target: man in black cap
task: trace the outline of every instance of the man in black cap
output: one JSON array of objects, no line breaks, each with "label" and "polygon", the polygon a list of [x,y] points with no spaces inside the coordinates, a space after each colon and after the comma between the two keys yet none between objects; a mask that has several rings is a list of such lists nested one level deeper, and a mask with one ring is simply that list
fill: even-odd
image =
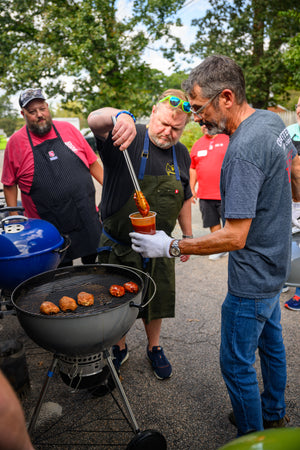
[{"label": "man in black cap", "polygon": [[95,198],[95,190],[91,175],[101,184],[103,180],[103,170],[95,154],[82,135],[71,123],[59,121],[53,121],[45,98],[40,88],[23,90],[19,98],[19,102],[26,124],[10,138],[5,150],[3,167],[2,180],[7,206],[16,206],[18,187],[21,191],[21,196],[26,215],[31,218],[41,218],[54,224],[61,233],[69,235],[71,239],[71,245],[67,252],[63,264],[71,265],[74,258],[82,257],[83,263],[94,263],[101,231]]}]

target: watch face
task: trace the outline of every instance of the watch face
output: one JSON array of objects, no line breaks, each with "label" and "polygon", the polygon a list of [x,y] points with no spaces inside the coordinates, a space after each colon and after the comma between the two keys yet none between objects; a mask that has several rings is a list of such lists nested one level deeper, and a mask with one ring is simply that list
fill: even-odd
[{"label": "watch face", "polygon": [[171,243],[170,254],[175,257],[181,256],[179,255],[181,254],[178,244],[179,241],[178,240],[174,240],[172,244]]}]

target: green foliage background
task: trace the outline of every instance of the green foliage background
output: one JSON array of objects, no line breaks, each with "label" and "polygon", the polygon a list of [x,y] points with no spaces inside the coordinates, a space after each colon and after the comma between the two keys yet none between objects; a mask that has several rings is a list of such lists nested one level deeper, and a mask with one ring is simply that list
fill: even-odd
[{"label": "green foliage background", "polygon": [[[186,0],[132,0],[131,14],[121,20],[117,13],[118,1],[111,0],[0,0],[0,88],[11,95],[26,87],[42,86],[49,98],[60,95],[63,109],[86,118],[90,111],[107,105],[133,110],[136,116],[148,115],[158,94],[166,88],[180,88],[182,80],[187,77],[189,70],[182,72],[176,62],[179,55],[187,55],[181,40],[174,35],[173,25],[181,27],[180,12]],[[256,107],[264,108],[277,103],[290,107],[296,101],[292,97],[298,95],[300,87],[300,1],[292,0],[208,0],[211,6],[200,19],[197,8],[191,26],[198,30],[195,41],[190,48],[190,68],[194,67],[194,61],[214,53],[226,54],[236,60],[243,68],[246,80],[248,101]],[[165,76],[163,66],[160,71],[152,69],[149,61],[144,61],[143,54],[153,46],[158,48],[175,69],[171,76]],[[67,80],[72,80],[72,88],[68,89]],[[0,109],[0,118],[4,111]]]},{"label": "green foliage background", "polygon": [[180,142],[184,144],[190,152],[193,145],[199,138],[203,136],[203,134],[201,130],[201,128],[198,123],[193,122],[189,122],[185,128],[185,129],[180,140]]},{"label": "green foliage background", "polygon": [[[243,69],[246,81],[247,100],[255,107],[266,109],[267,107],[289,99],[289,91],[292,87],[300,89],[299,76],[300,44],[299,40],[300,22],[300,1],[290,0],[236,0],[232,1],[222,0],[210,0],[211,8],[202,19],[193,19],[193,25],[198,27],[196,42],[191,45],[191,51],[194,55],[205,57],[211,54],[223,54],[233,58]],[[293,64],[293,60],[299,63]]]}]

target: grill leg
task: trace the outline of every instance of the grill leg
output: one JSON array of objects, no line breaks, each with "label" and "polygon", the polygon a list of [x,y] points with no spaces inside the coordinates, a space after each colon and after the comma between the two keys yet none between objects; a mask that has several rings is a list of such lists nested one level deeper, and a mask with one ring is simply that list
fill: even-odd
[{"label": "grill leg", "polygon": [[54,374],[55,368],[58,361],[58,358],[54,355],[50,368],[48,370],[46,378],[40,394],[39,398],[32,416],[28,427],[28,432],[31,437],[32,430],[33,431],[41,409],[42,403],[47,392],[50,381]]},{"label": "grill leg", "polygon": [[110,371],[116,386],[120,394],[122,399],[123,399],[124,405],[131,420],[132,426],[135,433],[137,433],[140,431],[132,410],[121,383],[111,358],[110,354],[108,350],[104,350],[103,353],[104,358],[106,358]]}]

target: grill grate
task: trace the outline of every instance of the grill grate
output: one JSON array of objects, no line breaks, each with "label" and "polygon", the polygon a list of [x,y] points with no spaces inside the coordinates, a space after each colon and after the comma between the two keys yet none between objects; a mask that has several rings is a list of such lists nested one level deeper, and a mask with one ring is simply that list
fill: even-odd
[{"label": "grill grate", "polygon": [[20,286],[15,293],[13,300],[16,306],[23,311],[46,317],[39,310],[41,303],[45,301],[50,301],[58,306],[60,298],[64,296],[68,296],[77,300],[77,296],[79,292],[84,291],[94,295],[94,305],[87,307],[79,305],[75,312],[60,312],[54,317],[72,317],[85,316],[90,314],[115,308],[125,303],[134,299],[135,294],[125,292],[125,296],[118,298],[113,296],[109,293],[109,289],[112,284],[122,285],[128,281],[133,281],[137,283],[140,291],[142,288],[137,277],[134,280],[134,275],[130,278],[122,274],[103,271],[100,273],[94,273],[87,269],[86,272],[73,272],[71,268],[66,271],[57,270],[57,273],[51,273],[51,279],[47,280],[46,273],[33,278],[24,283],[24,287]]}]

